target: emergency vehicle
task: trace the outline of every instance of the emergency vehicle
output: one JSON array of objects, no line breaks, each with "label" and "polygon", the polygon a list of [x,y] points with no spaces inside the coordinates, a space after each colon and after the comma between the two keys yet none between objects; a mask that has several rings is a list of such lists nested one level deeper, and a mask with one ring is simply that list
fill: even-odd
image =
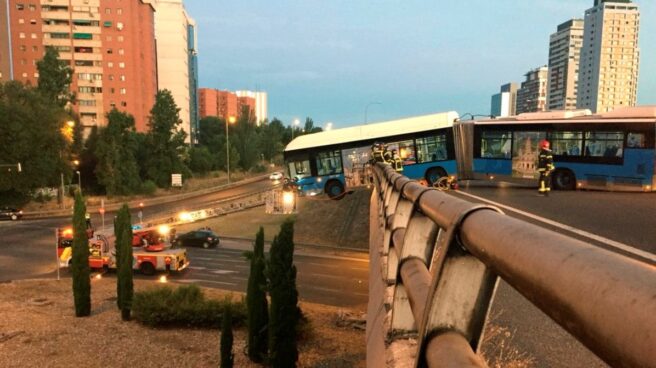
[{"label": "emergency vehicle", "polygon": [[[181,271],[190,265],[185,248],[166,248],[155,251],[151,248],[141,247],[142,248],[133,247],[133,270],[139,270],[142,274],[151,275],[158,271]],[[93,269],[117,269],[115,249],[107,237],[99,234],[94,238],[89,240],[89,266]],[[60,267],[70,267],[72,256],[72,229],[65,229],[58,234],[58,247],[59,263]]]}]

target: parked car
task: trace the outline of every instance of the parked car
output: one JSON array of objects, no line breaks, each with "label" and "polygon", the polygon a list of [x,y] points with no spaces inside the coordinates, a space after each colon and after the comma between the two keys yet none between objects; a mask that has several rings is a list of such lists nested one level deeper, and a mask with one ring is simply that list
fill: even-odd
[{"label": "parked car", "polygon": [[273,181],[278,181],[283,179],[284,177],[283,173],[281,172],[274,172],[270,174],[269,179]]},{"label": "parked car", "polygon": [[23,212],[24,211],[13,208],[5,206],[4,207],[0,207],[0,219],[6,219],[10,220],[15,221],[23,217]]},{"label": "parked car", "polygon": [[188,232],[177,236],[174,242],[175,246],[182,246],[187,247],[194,246],[206,248],[215,247],[219,245],[220,241],[218,236],[210,230],[199,230]]}]

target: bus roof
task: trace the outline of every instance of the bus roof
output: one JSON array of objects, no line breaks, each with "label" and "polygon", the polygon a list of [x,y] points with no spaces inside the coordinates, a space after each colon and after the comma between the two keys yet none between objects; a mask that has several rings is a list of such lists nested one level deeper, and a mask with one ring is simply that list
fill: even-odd
[{"label": "bus roof", "polygon": [[395,120],[355,126],[299,136],[289,143],[285,150],[286,152],[324,146],[383,138],[387,137],[433,130],[443,128],[451,127],[459,116],[457,112],[453,111],[448,112],[405,118]]},{"label": "bus roof", "polygon": [[531,123],[543,123],[566,122],[578,123],[593,122],[601,123],[606,122],[656,122],[656,105],[647,105],[643,106],[618,108],[610,112],[598,114],[592,114],[588,109],[578,110],[567,110],[525,113],[514,116],[492,119],[476,120],[475,123],[484,125],[487,124]]}]

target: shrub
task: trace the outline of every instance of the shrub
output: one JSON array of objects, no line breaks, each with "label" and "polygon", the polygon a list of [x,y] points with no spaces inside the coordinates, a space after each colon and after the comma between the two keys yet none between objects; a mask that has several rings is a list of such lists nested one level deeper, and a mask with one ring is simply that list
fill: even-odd
[{"label": "shrub", "polygon": [[227,298],[222,300],[206,299],[201,289],[196,284],[174,288],[168,286],[158,287],[135,293],[132,306],[132,315],[137,321],[152,327],[202,327],[221,328],[223,312],[227,307],[231,307],[232,315],[232,322],[235,327],[243,325],[246,318],[246,309],[243,302],[234,302]]},{"label": "shrub", "polygon": [[157,185],[151,180],[147,180],[143,182],[141,186],[141,190],[142,194],[149,195],[154,195],[157,189]]},{"label": "shrub", "polygon": [[231,308],[229,307],[224,310],[222,321],[222,326],[220,344],[220,358],[221,356],[220,367],[223,368],[232,368],[234,364],[233,343],[232,323]]},{"label": "shrub", "polygon": [[86,208],[83,198],[79,192],[76,193],[73,220],[73,229],[74,237],[72,247],[72,262],[71,267],[75,312],[76,317],[80,317],[89,316],[91,312],[91,296],[90,273],[89,263],[88,259],[89,255],[89,248],[88,239],[86,233],[86,223],[85,218]]}]

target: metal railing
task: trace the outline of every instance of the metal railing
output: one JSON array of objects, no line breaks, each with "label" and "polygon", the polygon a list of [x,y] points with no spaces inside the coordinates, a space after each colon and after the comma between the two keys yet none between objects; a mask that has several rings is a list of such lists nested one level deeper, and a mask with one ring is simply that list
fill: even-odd
[{"label": "metal railing", "polygon": [[[375,186],[370,205],[370,236],[371,274],[367,340],[367,360],[370,367],[385,366],[385,349],[398,338],[416,338],[416,350],[412,356],[416,367],[486,367],[485,362],[475,353],[479,349],[484,325],[499,276],[607,363],[615,367],[656,367],[656,267],[629,258],[505,215],[498,209],[461,200],[444,192],[427,188],[398,174],[388,166],[379,163],[374,170]],[[383,302],[385,287],[391,297]]]}]

